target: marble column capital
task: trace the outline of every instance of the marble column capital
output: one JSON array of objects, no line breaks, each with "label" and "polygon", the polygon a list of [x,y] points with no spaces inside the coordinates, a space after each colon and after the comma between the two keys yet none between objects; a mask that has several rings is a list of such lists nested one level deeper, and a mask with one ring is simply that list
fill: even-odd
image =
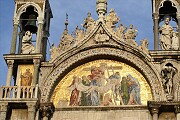
[{"label": "marble column capital", "polygon": [[16,25],[20,24],[19,23],[19,19],[15,18],[13,20],[13,24]]},{"label": "marble column capital", "polygon": [[175,110],[176,113],[180,113],[180,105],[176,105],[174,106]]},{"label": "marble column capital", "polygon": [[41,60],[39,59],[33,59],[34,66],[38,66],[39,67]]},{"label": "marble column capital", "polygon": [[157,19],[159,19],[159,13],[153,13],[152,15],[154,20]]},{"label": "marble column capital", "polygon": [[27,102],[26,104],[28,107],[28,111],[34,112],[35,111],[37,106],[36,103],[32,102]]},{"label": "marble column capital", "polygon": [[43,17],[39,17],[37,18],[38,24],[43,24],[44,22],[44,18]]},{"label": "marble column capital", "polygon": [[0,103],[1,108],[1,112],[6,112],[8,108],[8,103],[4,102],[2,103]]},{"label": "marble column capital", "polygon": [[40,103],[40,110],[42,117],[48,117],[49,118],[54,112],[54,107],[53,103]]},{"label": "marble column capital", "polygon": [[179,21],[180,19],[180,12],[175,13],[178,14],[176,16]]},{"label": "marble column capital", "polygon": [[7,60],[7,62],[8,68],[12,68],[14,63],[14,60]]}]

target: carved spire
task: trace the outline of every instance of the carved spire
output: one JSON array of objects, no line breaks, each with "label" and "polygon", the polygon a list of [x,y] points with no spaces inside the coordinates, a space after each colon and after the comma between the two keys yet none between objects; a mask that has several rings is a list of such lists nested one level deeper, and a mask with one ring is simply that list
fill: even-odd
[{"label": "carved spire", "polygon": [[97,0],[96,5],[96,10],[99,16],[99,19],[103,19],[105,15],[106,12],[107,14],[107,0]]}]

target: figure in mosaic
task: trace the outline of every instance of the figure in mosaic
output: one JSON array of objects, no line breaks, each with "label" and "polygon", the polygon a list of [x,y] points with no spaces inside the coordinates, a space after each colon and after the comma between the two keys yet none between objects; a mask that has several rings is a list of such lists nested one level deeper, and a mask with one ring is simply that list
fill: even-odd
[{"label": "figure in mosaic", "polygon": [[30,54],[35,52],[35,49],[33,44],[32,43],[32,33],[30,31],[26,31],[25,34],[22,39],[22,44],[21,53],[24,54]]},{"label": "figure in mosaic", "polygon": [[162,50],[168,50],[172,48],[172,41],[173,27],[169,24],[170,20],[170,17],[166,16],[164,18],[164,23],[160,29],[159,28],[160,36],[160,45]]},{"label": "figure in mosaic", "polygon": [[25,72],[25,74],[24,72],[21,76],[21,86],[31,86],[32,80],[33,77],[31,71],[30,73],[30,69],[27,68]]}]

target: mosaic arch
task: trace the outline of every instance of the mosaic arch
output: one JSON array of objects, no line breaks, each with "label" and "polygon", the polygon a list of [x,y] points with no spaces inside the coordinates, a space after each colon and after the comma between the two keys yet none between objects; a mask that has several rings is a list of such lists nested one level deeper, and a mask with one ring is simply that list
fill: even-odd
[{"label": "mosaic arch", "polygon": [[148,100],[152,100],[152,95],[150,87],[145,79],[140,72],[139,72],[134,68],[122,62],[120,62],[112,60],[96,60],[84,64],[74,69],[67,74],[57,85],[51,98],[51,101],[54,103],[55,107],[79,106],[114,106],[137,105],[146,105]]}]

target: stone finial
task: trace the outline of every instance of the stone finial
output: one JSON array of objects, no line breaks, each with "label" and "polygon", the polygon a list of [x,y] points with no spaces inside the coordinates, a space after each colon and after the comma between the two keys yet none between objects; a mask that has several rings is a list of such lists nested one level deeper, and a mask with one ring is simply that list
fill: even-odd
[{"label": "stone finial", "polygon": [[104,18],[105,14],[106,12],[107,14],[107,0],[97,0],[96,5],[96,10],[99,16],[99,20],[100,19]]}]

